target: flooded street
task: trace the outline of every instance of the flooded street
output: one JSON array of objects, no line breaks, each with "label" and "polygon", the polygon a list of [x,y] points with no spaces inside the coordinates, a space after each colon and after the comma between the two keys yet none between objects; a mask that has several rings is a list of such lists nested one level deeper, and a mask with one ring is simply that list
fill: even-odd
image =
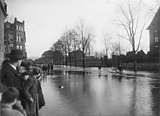
[{"label": "flooded street", "polygon": [[125,71],[123,75],[119,75],[112,73],[110,68],[102,68],[100,73],[97,68],[91,68],[85,69],[86,73],[83,73],[82,69],[78,68],[62,68],[60,67],[55,69],[54,75],[48,75],[42,82],[42,87],[46,103],[45,107],[43,107],[40,111],[41,116],[160,116],[160,75],[152,73],[144,72],[139,72],[135,75],[133,72]]}]

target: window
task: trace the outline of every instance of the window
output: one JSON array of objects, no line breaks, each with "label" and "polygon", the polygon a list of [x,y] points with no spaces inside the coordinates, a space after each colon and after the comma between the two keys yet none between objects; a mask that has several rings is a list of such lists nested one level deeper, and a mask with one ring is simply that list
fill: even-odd
[{"label": "window", "polygon": [[19,45],[18,46],[17,44],[16,49],[19,49]]},{"label": "window", "polygon": [[20,30],[23,31],[23,27],[21,25]]},{"label": "window", "polygon": [[16,38],[17,43],[19,40],[18,35]]},{"label": "window", "polygon": [[154,31],[154,39],[155,43],[158,43],[159,41],[159,37],[158,30],[156,28]]},{"label": "window", "polygon": [[20,38],[22,37],[19,35],[19,42],[21,42]]},{"label": "window", "polygon": [[21,38],[21,42],[23,42],[23,38]]},{"label": "window", "polygon": [[20,50],[22,50],[22,46],[20,44]]},{"label": "window", "polygon": [[22,42],[21,39],[22,41],[21,36],[22,35],[18,35],[16,39],[17,42]]},{"label": "window", "polygon": [[9,35],[9,41],[12,42],[13,42],[13,35],[9,34],[8,37]]},{"label": "window", "polygon": [[159,31],[156,29],[155,28],[154,33],[157,33]]},{"label": "window", "polygon": [[158,43],[158,36],[156,36],[155,39],[155,43]]},{"label": "window", "polygon": [[17,31],[19,28],[18,24],[16,27]]},{"label": "window", "polygon": [[10,44],[10,48],[13,48],[13,44]]}]

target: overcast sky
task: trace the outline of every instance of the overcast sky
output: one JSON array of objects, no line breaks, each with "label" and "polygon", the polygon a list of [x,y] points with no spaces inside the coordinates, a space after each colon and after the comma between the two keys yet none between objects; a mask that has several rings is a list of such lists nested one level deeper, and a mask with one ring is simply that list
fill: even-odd
[{"label": "overcast sky", "polygon": [[[6,2],[8,6],[8,13],[11,18],[16,17],[20,21],[25,21],[25,28],[27,41],[26,43],[26,47],[28,55],[28,57],[40,57],[44,51],[48,50],[57,39],[59,39],[63,32],[67,29],[73,27],[77,24],[79,23],[80,18],[85,20],[87,24],[92,26],[95,34],[95,39],[94,50],[102,51],[104,48],[102,37],[105,32],[109,32],[110,30],[114,29],[112,22],[115,20],[117,13],[117,5],[119,4],[123,4],[127,1],[125,0],[6,0]],[[149,39],[148,32],[149,31],[145,30],[145,35],[146,35],[145,39],[141,39],[144,43],[141,47],[141,49],[145,49],[145,51],[149,51]],[[144,0],[144,1],[149,7],[153,7],[155,5],[155,1],[153,0]],[[131,50],[129,46],[131,45],[127,45],[128,49],[126,50]],[[123,43],[124,44],[122,45],[127,44],[129,43]],[[126,45],[124,48],[126,49]]]}]

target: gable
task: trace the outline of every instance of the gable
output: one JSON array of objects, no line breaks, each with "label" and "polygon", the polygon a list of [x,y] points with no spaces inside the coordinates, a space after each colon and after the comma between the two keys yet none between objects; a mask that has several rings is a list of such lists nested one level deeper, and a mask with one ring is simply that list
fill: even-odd
[{"label": "gable", "polygon": [[156,13],[151,22],[147,29],[150,30],[150,29],[159,28],[160,30],[160,6]]}]

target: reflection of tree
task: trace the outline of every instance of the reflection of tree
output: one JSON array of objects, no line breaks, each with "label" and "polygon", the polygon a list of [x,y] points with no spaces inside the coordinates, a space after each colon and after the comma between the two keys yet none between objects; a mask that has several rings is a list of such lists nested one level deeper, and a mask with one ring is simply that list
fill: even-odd
[{"label": "reflection of tree", "polygon": [[[153,96],[149,96],[152,100],[151,104],[148,104],[152,106],[152,115],[155,116],[160,116],[160,82],[158,83],[154,82],[156,83],[150,83],[150,87],[151,87],[152,94],[151,95]],[[130,112],[131,116],[135,116],[139,115],[137,111],[137,110],[141,110],[142,109],[137,109],[137,103],[139,103],[137,96],[137,81],[135,78],[133,81],[133,89],[132,94],[130,100],[131,98],[131,103]],[[144,103],[143,105],[145,105]]]},{"label": "reflection of tree", "polygon": [[152,108],[153,112],[153,116],[160,116],[160,82],[158,83],[150,83],[152,88],[151,92],[152,91],[153,104]]},{"label": "reflection of tree", "polygon": [[137,83],[135,78],[133,81],[133,89],[131,99],[131,109],[130,110],[131,116],[136,116],[136,112],[137,114],[136,109],[136,104],[137,100],[136,96],[137,90]]},{"label": "reflection of tree", "polygon": [[85,75],[83,75],[83,84],[82,82],[83,86],[82,93],[85,94],[86,90],[86,82],[85,78],[86,80]]}]

